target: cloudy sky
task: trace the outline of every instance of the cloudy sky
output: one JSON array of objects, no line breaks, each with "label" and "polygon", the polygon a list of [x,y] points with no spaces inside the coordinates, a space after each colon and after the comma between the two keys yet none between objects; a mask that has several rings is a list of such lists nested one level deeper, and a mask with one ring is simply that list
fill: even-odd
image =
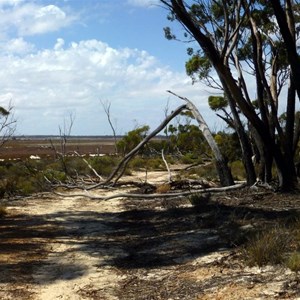
[{"label": "cloudy sky", "polygon": [[111,104],[111,117],[114,122],[118,134],[124,134],[138,125],[149,125],[154,129],[164,119],[164,111],[168,102],[171,110],[181,104],[180,100],[168,94],[165,90],[171,90],[176,93],[189,98],[194,102],[212,127],[218,126],[213,113],[209,111],[207,104],[208,90],[205,86],[191,84],[191,79],[186,76],[184,66],[187,57],[186,44],[165,40],[162,27],[172,25],[166,18],[168,12],[152,0],[0,0],[0,106],[7,107],[11,101],[18,123],[17,134],[58,134],[58,129],[71,115],[75,118],[72,135],[103,135],[111,133],[101,102]]}]

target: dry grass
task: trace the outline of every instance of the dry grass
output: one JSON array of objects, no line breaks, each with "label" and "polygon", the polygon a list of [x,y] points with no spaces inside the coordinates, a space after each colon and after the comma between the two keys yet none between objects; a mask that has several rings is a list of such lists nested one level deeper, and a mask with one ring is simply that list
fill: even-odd
[{"label": "dry grass", "polygon": [[246,261],[248,265],[253,266],[255,265],[260,266],[269,265],[267,264],[273,265],[282,263],[291,243],[291,237],[289,233],[286,228],[278,225],[271,229],[267,229],[259,233],[252,239],[248,243],[244,248]]},{"label": "dry grass", "polygon": [[0,207],[0,217],[2,217],[7,214],[7,209],[5,205],[1,204]]}]

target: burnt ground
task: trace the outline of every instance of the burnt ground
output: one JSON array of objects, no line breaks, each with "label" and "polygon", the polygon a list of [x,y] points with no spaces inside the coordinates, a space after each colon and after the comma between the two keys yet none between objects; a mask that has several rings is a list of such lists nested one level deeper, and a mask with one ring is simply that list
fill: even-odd
[{"label": "burnt ground", "polygon": [[242,247],[252,234],[258,230],[278,223],[287,224],[297,219],[300,207],[300,198],[298,194],[276,194],[264,191],[252,191],[245,189],[240,191],[213,195],[209,201],[195,208],[190,203],[187,198],[176,199],[136,200],[113,200],[104,202],[78,198],[61,198],[51,195],[38,196],[11,202],[8,206],[8,214],[0,218],[0,299],[181,299],[297,299],[300,295],[300,276],[281,266],[248,267],[245,263]]}]

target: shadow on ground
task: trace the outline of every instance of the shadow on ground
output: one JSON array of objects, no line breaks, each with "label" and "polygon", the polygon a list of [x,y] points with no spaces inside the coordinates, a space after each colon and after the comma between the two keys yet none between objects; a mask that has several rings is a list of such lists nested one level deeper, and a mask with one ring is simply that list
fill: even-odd
[{"label": "shadow on ground", "polygon": [[[245,233],[240,226],[254,220],[263,224],[274,220],[279,221],[287,218],[293,213],[288,211],[274,211],[270,209],[227,205],[214,202],[205,204],[197,209],[189,206],[169,207],[163,203],[167,200],[127,201],[123,202],[127,211],[116,213],[100,213],[92,211],[62,211],[52,214],[47,214],[35,216],[23,214],[8,215],[0,219],[0,270],[2,274],[0,283],[29,283],[32,279],[33,268],[47,268],[49,251],[47,246],[52,243],[65,244],[75,248],[73,249],[94,257],[99,258],[99,267],[105,265],[121,269],[156,268],[164,266],[173,266],[218,250],[231,247],[245,241]],[[68,275],[60,278],[67,280],[82,276],[88,270],[81,264],[64,265],[61,260],[51,261],[51,268],[63,268]],[[44,272],[41,283],[50,283],[58,279]]]}]

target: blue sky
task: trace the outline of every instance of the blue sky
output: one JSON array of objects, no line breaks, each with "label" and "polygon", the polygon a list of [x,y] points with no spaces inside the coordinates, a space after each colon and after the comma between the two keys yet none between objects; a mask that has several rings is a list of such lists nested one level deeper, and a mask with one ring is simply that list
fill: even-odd
[{"label": "blue sky", "polygon": [[[187,57],[186,44],[165,40],[162,27],[169,26],[177,26],[166,19],[167,11],[158,5],[159,1],[153,0],[25,0],[0,0],[0,105],[6,107],[11,101],[17,120],[17,134],[58,134],[58,129],[71,114],[75,119],[72,134],[81,135],[97,135],[112,134],[100,101],[111,103],[111,115],[118,134],[124,134],[138,125],[149,125],[154,129],[163,120],[167,103],[171,109],[181,104],[180,100],[166,93],[167,89],[193,100],[213,130],[218,126],[213,112],[208,109],[207,98],[210,93],[208,89],[200,84],[191,85],[191,79],[186,76],[184,66]],[[182,29],[178,26],[173,29],[180,33]]]}]

